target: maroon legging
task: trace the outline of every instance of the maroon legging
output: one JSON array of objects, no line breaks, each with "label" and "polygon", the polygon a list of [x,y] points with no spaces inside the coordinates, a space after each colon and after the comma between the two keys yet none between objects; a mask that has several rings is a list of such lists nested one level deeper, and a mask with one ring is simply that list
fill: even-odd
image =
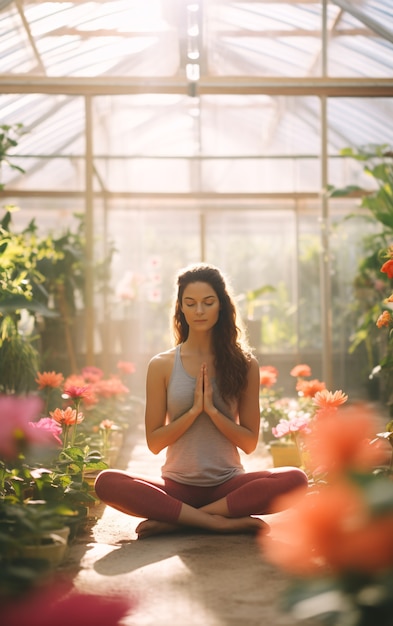
[{"label": "maroon legging", "polygon": [[302,470],[290,467],[240,474],[217,486],[204,487],[182,484],[169,479],[153,481],[132,476],[120,470],[104,470],[97,477],[95,487],[98,498],[105,503],[125,513],[138,517],[176,524],[180,513],[182,502],[198,508],[226,497],[230,517],[237,518],[253,515],[269,514],[277,510],[273,505],[274,500],[279,496],[301,487],[307,487],[307,476]]}]

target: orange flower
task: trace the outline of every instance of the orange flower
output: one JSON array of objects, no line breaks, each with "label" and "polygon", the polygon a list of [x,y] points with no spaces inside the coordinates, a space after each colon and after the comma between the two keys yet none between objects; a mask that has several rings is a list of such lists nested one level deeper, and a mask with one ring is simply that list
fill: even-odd
[{"label": "orange flower", "polygon": [[[381,572],[393,565],[393,515],[392,511],[380,516],[373,516],[368,509],[362,493],[355,485],[343,481],[332,485],[322,486],[319,491],[310,492],[293,506],[278,522],[272,525],[270,535],[261,535],[260,543],[266,557],[272,562],[293,574],[310,575],[326,570],[333,572]],[[279,508],[287,508],[292,502],[287,499],[280,498]]]},{"label": "orange flower", "polygon": [[337,475],[348,470],[361,471],[368,470],[376,466],[379,460],[379,451],[369,443],[377,430],[377,425],[373,414],[362,405],[345,408],[338,418],[335,413],[326,415],[323,420],[315,420],[310,433],[306,436],[305,445],[307,449],[309,469],[326,472]]},{"label": "orange flower", "polygon": [[296,389],[301,396],[306,397],[314,397],[316,393],[325,389],[326,389],[326,385],[322,382],[317,379],[315,379],[308,381],[302,380],[298,380],[296,387]]},{"label": "orange flower", "polygon": [[311,368],[306,364],[298,364],[300,365],[296,365],[290,372],[290,375],[294,377],[307,377],[311,376]]},{"label": "orange flower", "polygon": [[393,302],[393,294],[392,294],[384,301],[389,302]]},{"label": "orange flower", "polygon": [[378,328],[381,328],[385,326],[389,326],[392,321],[392,318],[390,312],[385,310],[378,318],[376,324]]},{"label": "orange flower", "polygon": [[322,390],[317,392],[313,399],[313,403],[323,409],[331,409],[336,408],[341,405],[345,403],[348,399],[348,395],[344,394],[342,390],[338,390],[333,393],[325,389]]},{"label": "orange flower", "polygon": [[387,274],[388,278],[392,279],[393,277],[393,259],[389,259],[389,260],[385,262],[382,266],[380,271]]},{"label": "orange flower", "polygon": [[81,387],[85,386],[86,385],[86,381],[82,375],[78,375],[74,374],[66,378],[65,382],[64,383],[64,387],[72,386]]},{"label": "orange flower", "polygon": [[35,381],[38,385],[38,389],[42,390],[46,388],[56,388],[60,387],[63,382],[64,378],[62,374],[54,371],[46,371],[41,373],[39,372],[37,373],[37,377]]},{"label": "orange flower", "polygon": [[83,421],[84,417],[82,413],[77,414],[76,410],[71,408],[72,407],[68,407],[64,410],[57,408],[54,411],[50,412],[51,417],[58,423],[63,426],[68,426],[81,423]]},{"label": "orange flower", "polygon": [[270,387],[276,383],[278,375],[278,371],[275,367],[271,366],[262,366],[259,368],[260,374],[260,384],[266,387]]}]

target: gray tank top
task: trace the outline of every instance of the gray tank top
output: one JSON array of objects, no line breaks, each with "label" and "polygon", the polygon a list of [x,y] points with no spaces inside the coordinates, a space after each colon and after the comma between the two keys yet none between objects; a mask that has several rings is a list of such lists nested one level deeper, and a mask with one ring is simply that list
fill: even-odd
[{"label": "gray tank top", "polygon": [[[167,447],[166,460],[162,468],[162,476],[184,484],[203,486],[211,486],[219,484],[244,471],[237,448],[225,437],[220,432],[205,413],[201,413],[192,425],[175,443]],[[180,345],[177,345],[175,353],[174,364],[167,392],[167,408],[170,421],[177,419],[192,407],[196,380],[185,371],[181,360]],[[213,400],[216,407],[221,412],[229,419],[235,422],[235,411],[225,403],[220,396],[215,382],[213,379]]]}]

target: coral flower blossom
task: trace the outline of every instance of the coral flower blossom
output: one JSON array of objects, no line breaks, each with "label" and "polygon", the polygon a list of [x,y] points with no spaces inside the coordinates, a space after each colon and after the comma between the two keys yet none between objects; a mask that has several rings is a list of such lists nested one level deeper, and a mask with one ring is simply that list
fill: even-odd
[{"label": "coral flower blossom", "polygon": [[311,376],[311,368],[306,364],[298,364],[300,365],[296,365],[290,372],[290,375],[294,377],[307,377]]},{"label": "coral flower blossom", "polygon": [[316,393],[325,389],[326,389],[325,383],[318,380],[318,379],[314,379],[309,381],[302,380],[298,380],[296,387],[296,389],[301,396],[306,397],[314,397]]},{"label": "coral flower blossom", "polygon": [[375,446],[370,445],[370,441],[377,430],[377,424],[373,414],[363,406],[359,405],[345,409],[338,418],[336,414],[326,415],[323,420],[315,420],[310,433],[307,435],[306,444],[308,455],[308,464],[311,470],[323,470],[333,476],[348,471],[367,471],[373,468],[379,463],[380,453]]},{"label": "coral flower blossom", "polygon": [[35,381],[38,385],[38,389],[42,390],[46,388],[57,388],[61,386],[64,380],[63,374],[53,371],[46,371],[42,373],[38,372]]},{"label": "coral flower blossom", "polygon": [[385,262],[382,266],[380,271],[387,274],[388,278],[392,279],[393,277],[393,259],[389,259],[389,260]]},{"label": "coral flower blossom", "polygon": [[311,492],[292,506],[291,498],[280,498],[279,507],[291,507],[284,517],[273,526],[270,535],[262,535],[260,541],[265,555],[269,560],[292,574],[309,575],[323,571],[333,573],[357,572],[370,573],[381,572],[390,567],[393,561],[393,512],[378,516],[372,516],[361,492],[356,486],[344,480],[333,485],[322,486],[319,491]]},{"label": "coral flower blossom", "polygon": [[345,403],[348,399],[348,395],[344,393],[341,389],[334,392],[334,393],[325,389],[316,393],[313,399],[313,403],[321,408],[325,409],[329,409],[336,408],[341,405]]},{"label": "coral flower blossom", "polygon": [[51,412],[50,413],[51,417],[58,423],[65,426],[69,426],[74,424],[78,424],[82,422],[84,418],[83,414],[79,412],[77,415],[76,410],[71,408],[72,407],[68,407],[63,410],[58,408]]},{"label": "coral flower blossom", "polygon": [[271,366],[262,366],[259,368],[260,374],[260,384],[266,387],[270,387],[274,385],[277,381],[278,371],[275,367]]},{"label": "coral flower blossom", "polygon": [[392,321],[392,317],[390,313],[390,312],[385,310],[378,318],[376,324],[378,328],[382,328],[382,327],[386,326],[388,327]]}]

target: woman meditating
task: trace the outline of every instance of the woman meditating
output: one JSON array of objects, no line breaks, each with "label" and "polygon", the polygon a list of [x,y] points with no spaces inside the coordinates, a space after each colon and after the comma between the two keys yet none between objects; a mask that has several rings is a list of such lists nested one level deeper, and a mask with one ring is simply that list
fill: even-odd
[{"label": "woman meditating", "polygon": [[260,428],[259,385],[259,366],[237,324],[237,314],[234,302],[221,272],[213,266],[200,264],[185,269],[178,276],[173,323],[175,347],[152,358],[147,371],[145,423],[147,446],[156,455],[166,448],[166,458],[160,478],[154,481],[117,470],[103,470],[96,479],[95,490],[101,501],[129,515],[145,519],[135,528],[139,538],[175,531],[187,527],[202,529],[218,533],[255,532],[268,529],[268,525],[259,517],[273,512],[272,505],[277,497],[299,488],[307,489],[307,476],[301,469],[289,467],[247,472],[243,468],[238,449],[250,454],[257,446]]}]

